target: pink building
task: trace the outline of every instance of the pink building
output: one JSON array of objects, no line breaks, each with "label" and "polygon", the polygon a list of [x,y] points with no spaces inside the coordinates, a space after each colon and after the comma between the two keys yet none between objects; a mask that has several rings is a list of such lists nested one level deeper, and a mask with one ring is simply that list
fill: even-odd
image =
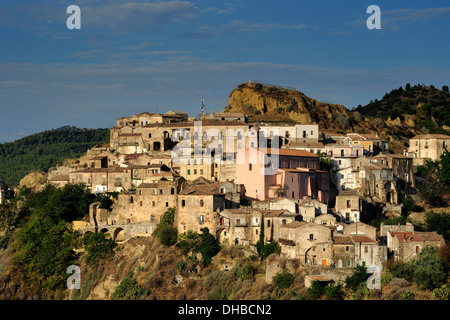
[{"label": "pink building", "polygon": [[274,197],[281,197],[291,199],[302,199],[306,197],[316,198],[325,203],[329,200],[330,194],[330,181],[329,172],[319,170],[319,157],[316,155],[304,150],[278,149],[278,156],[276,159],[276,152],[273,154],[271,149],[259,149],[249,148],[238,153],[236,159],[237,159],[236,170],[236,183],[244,184],[246,196],[250,198],[261,200]]}]

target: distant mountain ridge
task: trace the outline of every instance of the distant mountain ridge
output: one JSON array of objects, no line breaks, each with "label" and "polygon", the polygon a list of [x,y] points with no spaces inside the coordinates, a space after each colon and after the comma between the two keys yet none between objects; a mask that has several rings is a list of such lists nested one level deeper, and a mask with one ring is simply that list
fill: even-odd
[{"label": "distant mountain ridge", "polygon": [[17,186],[21,178],[35,170],[47,172],[49,168],[53,167],[63,160],[69,158],[77,158],[84,154],[89,149],[98,144],[109,142],[109,129],[83,129],[71,126],[64,126],[59,128],[45,131],[36,134],[30,135],[14,141],[0,144],[0,180],[11,186]]}]

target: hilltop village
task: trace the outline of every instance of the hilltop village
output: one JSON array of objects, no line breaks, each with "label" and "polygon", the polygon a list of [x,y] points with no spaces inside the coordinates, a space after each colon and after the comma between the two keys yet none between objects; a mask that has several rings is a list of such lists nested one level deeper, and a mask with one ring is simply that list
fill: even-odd
[{"label": "hilltop village", "polygon": [[413,225],[382,225],[380,230],[366,223],[382,214],[401,215],[403,198],[409,195],[414,184],[414,166],[421,164],[427,159],[436,160],[450,145],[450,136],[431,134],[414,136],[410,141],[409,149],[402,154],[388,154],[388,143],[376,135],[352,133],[325,137],[320,135],[321,128],[316,124],[274,125],[250,123],[243,113],[214,113],[201,115],[197,121],[183,112],[170,111],[164,114],[143,113],[117,119],[116,125],[110,129],[110,143],[94,147],[73,163],[51,168],[48,173],[48,182],[60,187],[70,183],[84,183],[95,193],[117,193],[111,210],[102,209],[99,202],[90,205],[90,221],[77,225],[82,232],[105,232],[117,242],[138,236],[150,236],[168,208],[175,208],[174,225],[181,234],[190,230],[198,232],[206,226],[220,244],[241,245],[255,250],[263,222],[265,242],[277,241],[281,247],[281,254],[288,259],[295,259],[302,264],[327,269],[345,269],[361,265],[382,267],[389,257],[394,257],[395,261],[406,261],[416,257],[424,246],[443,246],[445,242],[442,236],[434,232],[418,232]]}]

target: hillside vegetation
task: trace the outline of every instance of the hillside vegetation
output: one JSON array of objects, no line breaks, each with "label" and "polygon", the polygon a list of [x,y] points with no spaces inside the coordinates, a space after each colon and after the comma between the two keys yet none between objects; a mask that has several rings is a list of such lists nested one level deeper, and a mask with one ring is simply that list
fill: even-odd
[{"label": "hillside vegetation", "polygon": [[0,180],[11,186],[17,186],[22,178],[34,170],[47,172],[49,168],[55,166],[63,160],[69,158],[77,158],[85,154],[87,150],[98,144],[109,142],[109,129],[81,129],[67,126],[56,129],[46,131],[19,139],[13,142],[8,142],[0,145]]},{"label": "hillside vegetation", "polygon": [[[190,232],[175,235],[176,243],[164,244],[162,233],[149,237],[137,237],[119,243],[107,238],[104,233],[88,233],[84,236],[72,228],[72,222],[78,220],[88,220],[87,207],[90,203],[101,200],[102,195],[94,195],[84,185],[68,185],[62,188],[50,186],[36,193],[23,188],[17,199],[7,205],[0,205],[0,230],[5,230],[4,235],[0,236],[0,300],[20,299],[45,300],[168,300],[257,300],[261,299],[290,300],[363,300],[448,299],[450,290],[445,280],[448,275],[450,257],[449,244],[438,250],[428,248],[416,259],[403,263],[389,262],[381,278],[381,289],[367,289],[366,282],[369,275],[364,265],[342,272],[341,281],[326,286],[314,282],[311,288],[305,288],[305,274],[316,274],[319,270],[302,267],[298,260],[288,260],[279,255],[279,250],[263,250],[258,254],[240,245],[212,245],[206,229],[200,235]],[[445,232],[448,239],[449,214],[428,213],[423,228],[428,231]],[[70,265],[79,265],[81,273],[81,289],[67,290],[66,283],[69,275],[66,271]],[[267,277],[267,270],[272,270],[272,278]],[[268,249],[276,242],[265,244]],[[172,216],[170,208],[165,215]],[[207,248],[217,248],[212,252]]]},{"label": "hillside vegetation", "polygon": [[381,100],[376,99],[365,106],[358,106],[355,110],[366,116],[375,117],[379,117],[384,120],[390,119],[394,120],[398,118],[402,121],[407,120],[413,121],[418,128],[421,128],[424,133],[445,133],[445,128],[450,126],[450,95],[448,86],[443,86],[441,91],[433,86],[415,85],[406,84],[405,89],[401,87],[385,94]]}]

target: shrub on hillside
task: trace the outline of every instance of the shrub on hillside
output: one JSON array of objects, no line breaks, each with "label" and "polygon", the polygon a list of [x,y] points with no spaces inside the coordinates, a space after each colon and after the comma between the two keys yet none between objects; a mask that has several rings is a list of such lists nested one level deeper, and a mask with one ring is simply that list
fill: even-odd
[{"label": "shrub on hillside", "polygon": [[150,294],[150,290],[145,289],[138,285],[133,275],[133,272],[130,272],[121,282],[116,288],[111,297],[114,300],[142,300]]},{"label": "shrub on hillside", "polygon": [[414,273],[414,281],[420,288],[425,289],[433,289],[439,287],[443,284],[446,275],[444,271],[444,266],[443,259],[439,256],[435,247],[426,247],[421,250],[416,262],[416,269]]},{"label": "shrub on hillside", "polygon": [[87,253],[85,260],[89,264],[94,266],[97,265],[99,260],[104,259],[108,259],[112,258],[114,254],[114,250],[118,244],[111,239],[106,239],[105,234],[100,232],[94,233],[90,232],[85,234],[84,239],[84,247]]}]

